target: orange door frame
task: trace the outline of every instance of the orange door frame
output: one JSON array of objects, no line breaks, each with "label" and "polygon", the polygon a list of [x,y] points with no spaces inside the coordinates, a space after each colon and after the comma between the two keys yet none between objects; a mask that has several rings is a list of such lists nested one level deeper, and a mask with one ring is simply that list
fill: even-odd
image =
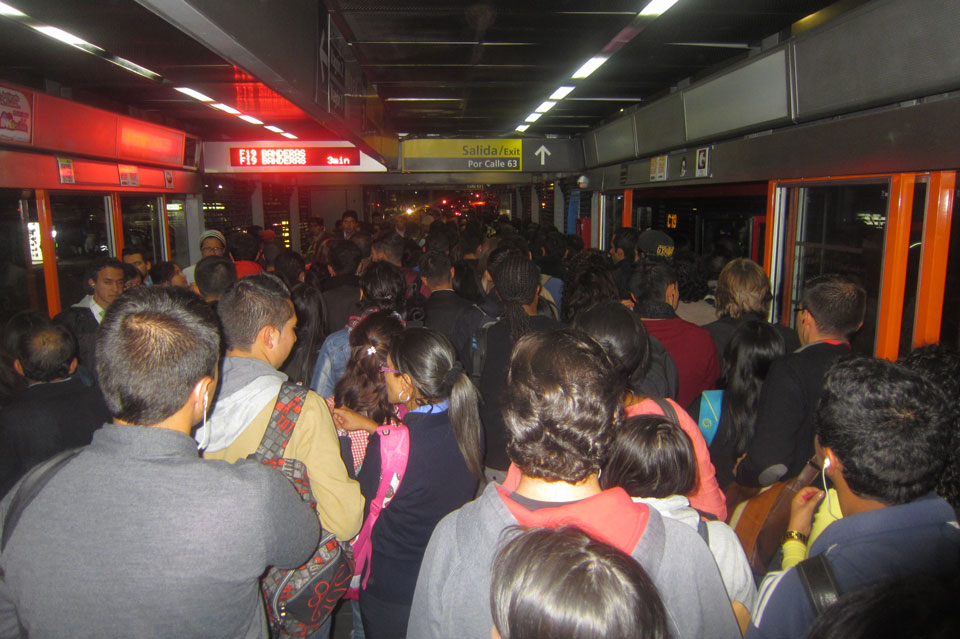
[{"label": "orange door frame", "polygon": [[46,189],[36,189],[35,193],[37,212],[41,238],[41,250],[43,257],[43,267],[48,313],[52,317],[58,314],[61,310],[59,287],[53,230],[52,216],[49,193]]},{"label": "orange door frame", "polygon": [[[786,215],[786,237],[778,257],[783,261],[783,284],[781,321],[789,323],[792,311],[789,304],[792,297],[792,279],[795,248],[795,229],[798,200],[796,188],[809,183],[825,183],[884,178],[891,180],[891,194],[888,214],[875,349],[876,356],[892,360],[898,358],[904,298],[914,189],[917,177],[926,173],[899,173],[901,174],[858,175],[769,181],[768,188],[765,271],[772,273],[775,241],[777,188],[792,187],[786,208],[780,215]],[[956,186],[956,171],[929,172],[930,179],[923,233],[923,249],[919,279],[913,346],[939,342],[952,215],[953,197]]]},{"label": "orange door frame", "polygon": [[930,178],[922,242],[922,252],[920,274],[920,284],[917,297],[916,314],[912,343],[914,347],[939,342],[940,336],[950,239],[953,202],[956,185],[956,171],[951,171],[932,172]]}]

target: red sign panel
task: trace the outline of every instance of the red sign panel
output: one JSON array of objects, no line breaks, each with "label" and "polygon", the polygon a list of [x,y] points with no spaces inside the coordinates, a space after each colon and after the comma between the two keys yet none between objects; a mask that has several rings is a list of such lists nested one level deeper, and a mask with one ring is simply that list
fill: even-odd
[{"label": "red sign panel", "polygon": [[324,166],[328,167],[347,166],[358,166],[360,162],[359,150],[355,148],[342,147],[230,147],[230,166],[250,167]]}]

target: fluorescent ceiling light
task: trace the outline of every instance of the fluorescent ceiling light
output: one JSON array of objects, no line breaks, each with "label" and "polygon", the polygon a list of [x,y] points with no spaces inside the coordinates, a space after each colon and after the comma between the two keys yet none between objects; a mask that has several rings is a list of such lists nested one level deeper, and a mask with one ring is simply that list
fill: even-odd
[{"label": "fluorescent ceiling light", "polygon": [[273,132],[281,134],[285,132],[281,129],[275,126],[271,125],[265,125],[265,128]]},{"label": "fluorescent ceiling light", "polygon": [[678,0],[651,0],[639,13],[640,16],[651,17],[655,17],[661,15],[671,8]]},{"label": "fluorescent ceiling light", "polygon": [[252,124],[259,125],[263,125],[263,122],[256,118],[252,116],[246,115],[239,115],[238,117],[243,120]]},{"label": "fluorescent ceiling light", "polygon": [[77,47],[93,47],[99,50],[99,47],[95,47],[88,42],[76,36],[56,27],[45,25],[32,26],[37,31],[52,38]]},{"label": "fluorescent ceiling light", "polygon": [[536,121],[544,114],[535,112],[530,114],[525,118],[525,122],[531,123]]},{"label": "fluorescent ceiling light", "polygon": [[598,68],[606,62],[608,58],[604,56],[598,56],[591,58],[578,69],[571,77],[573,79],[582,79],[587,77],[591,74]]},{"label": "fluorescent ceiling light", "polygon": [[549,96],[549,100],[561,100],[574,90],[575,86],[561,86]]},{"label": "fluorescent ceiling light", "polygon": [[6,4],[0,2],[0,15],[19,17],[26,17],[26,14],[13,7]]},{"label": "fluorescent ceiling light", "polygon": [[185,87],[174,87],[177,91],[194,98],[202,102],[214,102],[214,99],[207,96],[192,89]]},{"label": "fluorescent ceiling light", "polygon": [[528,124],[524,124],[517,126],[515,130],[519,132],[524,132],[528,129],[530,125]]},{"label": "fluorescent ceiling light", "polygon": [[535,111],[540,113],[544,113],[548,111],[558,103],[554,101],[547,100],[542,103],[537,107]]},{"label": "fluorescent ceiling light", "polygon": [[214,108],[225,112],[234,115],[240,115],[241,112],[227,105],[219,103],[209,105]]},{"label": "fluorescent ceiling light", "polygon": [[120,67],[149,79],[157,81],[161,81],[164,80],[162,76],[148,69],[126,59],[115,56],[111,56],[106,58],[112,63]]},{"label": "fluorescent ceiling light", "polygon": [[290,139],[298,139],[298,137],[291,133],[285,132],[281,135]]},{"label": "fluorescent ceiling light", "polygon": [[458,102],[462,100],[461,98],[452,98],[430,97],[392,97],[384,99],[387,101],[408,102],[431,101],[451,101]]}]

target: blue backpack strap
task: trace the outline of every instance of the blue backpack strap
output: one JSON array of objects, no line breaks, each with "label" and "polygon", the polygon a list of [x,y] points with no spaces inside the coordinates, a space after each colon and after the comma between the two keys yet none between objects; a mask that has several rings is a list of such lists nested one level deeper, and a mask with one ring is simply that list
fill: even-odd
[{"label": "blue backpack strap", "polygon": [[723,390],[711,390],[705,391],[701,394],[698,422],[698,426],[708,446],[710,446],[716,434],[721,415],[723,394]]}]

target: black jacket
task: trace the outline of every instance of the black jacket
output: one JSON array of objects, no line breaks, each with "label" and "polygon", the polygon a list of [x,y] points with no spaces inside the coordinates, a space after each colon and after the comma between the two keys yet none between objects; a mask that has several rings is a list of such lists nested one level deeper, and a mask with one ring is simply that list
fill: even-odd
[{"label": "black jacket", "polygon": [[[501,398],[507,374],[512,347],[506,322],[500,321],[489,328],[487,339],[487,352],[478,387],[481,395],[480,415],[485,433],[485,466],[503,471],[508,468],[510,461],[506,452],[506,441],[505,424],[501,409]],[[530,330],[552,330],[561,328],[562,324],[551,318],[537,315],[530,318]]]},{"label": "black jacket", "polygon": [[64,450],[89,444],[95,431],[111,418],[99,388],[95,385],[89,386],[76,375],[61,381],[35,384],[28,387],[0,412],[0,498],[31,468],[40,462]]},{"label": "black jacket", "polygon": [[424,302],[423,307],[425,314],[424,325],[443,334],[453,343],[455,339],[455,333],[463,314],[473,307],[471,303],[458,295],[452,290],[436,290]]},{"label": "black jacket", "polygon": [[[725,350],[737,328],[748,321],[757,321],[766,322],[766,318],[754,313],[746,313],[737,318],[727,317],[721,318],[704,326],[711,334],[714,340],[719,358],[723,359]],[[800,347],[799,339],[795,329],[779,324],[771,324],[784,339],[785,347],[785,353],[791,353]]]},{"label": "black jacket", "polygon": [[78,348],[77,356],[79,363],[91,371],[95,371],[95,352],[96,336],[99,325],[90,308],[72,306],[55,316],[53,321],[68,328],[77,340]]},{"label": "black jacket", "polygon": [[327,317],[325,329],[328,335],[345,327],[351,316],[360,314],[360,305],[361,292],[358,275],[337,275],[323,281],[321,285],[322,294],[326,307]]},{"label": "black jacket", "polygon": [[814,453],[815,415],[826,372],[836,360],[850,353],[849,345],[816,342],[775,361],[771,366],[762,388],[753,440],[748,448],[746,456],[737,468],[737,482],[749,486],[765,486],[777,481],[789,479],[797,476]]}]

